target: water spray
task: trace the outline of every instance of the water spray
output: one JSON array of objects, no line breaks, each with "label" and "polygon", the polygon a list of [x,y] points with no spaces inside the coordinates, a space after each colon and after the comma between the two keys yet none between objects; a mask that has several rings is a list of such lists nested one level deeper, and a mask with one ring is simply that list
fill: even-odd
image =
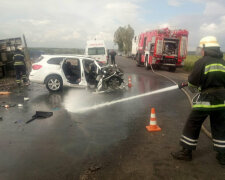
[{"label": "water spray", "polygon": [[161,89],[154,91],[149,92],[142,94],[121,99],[112,101],[111,102],[107,102],[92,106],[79,109],[76,110],[75,113],[82,113],[87,111],[94,110],[108,106],[118,103],[121,103],[122,102],[131,100],[143,97],[152,95],[173,90],[178,89],[178,85],[175,85],[173,86]]}]

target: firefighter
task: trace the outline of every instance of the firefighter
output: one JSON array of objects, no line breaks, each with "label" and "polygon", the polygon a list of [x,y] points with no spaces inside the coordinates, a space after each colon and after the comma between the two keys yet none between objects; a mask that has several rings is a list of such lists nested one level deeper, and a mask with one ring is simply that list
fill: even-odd
[{"label": "firefighter", "polygon": [[212,139],[215,151],[217,151],[217,159],[220,164],[225,165],[225,62],[223,59],[223,55],[220,50],[220,46],[217,41],[216,37],[211,36],[207,36],[200,40],[199,48],[201,51],[202,58],[199,59],[195,64],[191,73],[188,78],[188,83],[181,83],[178,87],[182,88],[188,85],[190,87],[194,88],[198,88],[200,92],[197,95],[193,100],[193,105],[192,110],[188,118],[185,126],[183,130],[183,133],[180,139],[180,144],[182,147],[181,151],[171,153],[174,159],[183,160],[189,161],[192,160],[192,150],[195,150],[197,145],[200,131],[203,123],[205,119],[209,116],[211,125]]},{"label": "firefighter", "polygon": [[26,66],[23,53],[22,54],[22,49],[19,47],[18,47],[15,52],[15,55],[13,57],[14,65],[16,73],[16,84],[17,82],[18,86],[21,86],[21,83],[25,83],[23,84],[27,85],[26,69]]}]

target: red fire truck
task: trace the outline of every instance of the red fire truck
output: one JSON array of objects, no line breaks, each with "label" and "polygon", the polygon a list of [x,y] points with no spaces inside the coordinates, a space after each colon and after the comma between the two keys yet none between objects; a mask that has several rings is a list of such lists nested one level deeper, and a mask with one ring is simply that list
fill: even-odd
[{"label": "red fire truck", "polygon": [[168,28],[163,28],[165,29],[161,29],[149,31],[142,33],[135,39],[137,44],[136,61],[137,66],[145,65],[145,68],[148,70],[152,64],[153,68],[160,68],[160,66],[168,66],[170,71],[174,72],[176,69],[176,67],[181,67],[184,63],[184,58],[185,60],[187,54],[188,32],[187,30],[171,30]]}]

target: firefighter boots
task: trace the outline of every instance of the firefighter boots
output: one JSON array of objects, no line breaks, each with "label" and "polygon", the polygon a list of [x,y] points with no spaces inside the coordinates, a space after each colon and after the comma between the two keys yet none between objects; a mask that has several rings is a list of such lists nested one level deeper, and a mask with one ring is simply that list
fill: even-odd
[{"label": "firefighter boots", "polygon": [[187,161],[191,161],[192,159],[192,150],[191,150],[184,148],[181,150],[176,152],[172,152],[171,154],[174,159]]},{"label": "firefighter boots", "polygon": [[221,165],[225,165],[225,153],[220,153],[219,151],[216,156],[216,157],[218,161]]}]

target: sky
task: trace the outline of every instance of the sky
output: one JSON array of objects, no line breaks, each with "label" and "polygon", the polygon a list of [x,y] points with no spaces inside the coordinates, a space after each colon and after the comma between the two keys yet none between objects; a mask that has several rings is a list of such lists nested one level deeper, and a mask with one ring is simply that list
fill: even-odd
[{"label": "sky", "polygon": [[200,39],[205,36],[210,35],[216,36],[222,49],[225,50],[225,0],[156,0],[158,1],[150,0],[38,0],[0,0],[0,7],[1,11],[0,22],[0,39],[16,37],[21,37],[23,33],[26,36],[28,47],[84,48],[87,40],[96,39],[104,39],[108,48],[112,48],[116,47],[113,42],[114,33],[118,27],[130,25],[134,30],[136,35],[149,30],[165,27],[180,29],[187,29],[189,32],[189,43],[188,50],[195,50],[198,45]]}]

